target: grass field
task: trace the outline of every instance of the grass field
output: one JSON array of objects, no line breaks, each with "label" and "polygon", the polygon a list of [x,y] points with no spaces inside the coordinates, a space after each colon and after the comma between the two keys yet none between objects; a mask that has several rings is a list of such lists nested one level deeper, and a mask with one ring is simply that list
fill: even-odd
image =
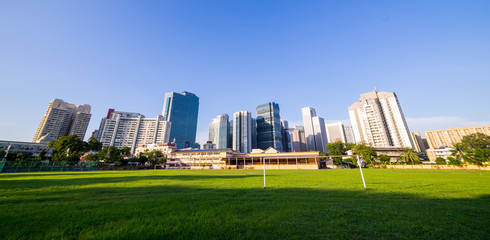
[{"label": "grass field", "polygon": [[364,169],[368,190],[364,190],[358,169],[346,170],[290,170],[268,171],[267,184],[269,188],[264,190],[261,171],[234,170],[116,171],[42,173],[0,174],[0,239],[166,239],[170,238],[187,239],[351,239],[488,239],[490,235],[490,173],[481,171]]}]

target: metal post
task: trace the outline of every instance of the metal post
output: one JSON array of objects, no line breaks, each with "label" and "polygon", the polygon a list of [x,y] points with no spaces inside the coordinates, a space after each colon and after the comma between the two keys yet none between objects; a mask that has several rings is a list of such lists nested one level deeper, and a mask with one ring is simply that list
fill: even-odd
[{"label": "metal post", "polygon": [[365,189],[367,189],[365,181],[362,170],[362,165],[360,161],[359,156],[357,156],[357,162],[359,166],[362,178],[363,184]]},{"label": "metal post", "polygon": [[264,183],[264,189],[268,188],[266,186],[266,177],[265,164],[265,160],[266,159],[262,158],[263,162],[263,169]]}]

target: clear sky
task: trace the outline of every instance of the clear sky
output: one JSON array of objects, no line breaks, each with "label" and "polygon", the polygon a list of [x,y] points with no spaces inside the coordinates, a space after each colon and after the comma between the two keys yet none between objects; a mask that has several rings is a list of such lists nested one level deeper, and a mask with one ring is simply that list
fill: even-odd
[{"label": "clear sky", "polygon": [[204,0],[146,1],[97,0],[71,1],[35,1],[11,0],[0,3],[0,94],[1,98],[0,140],[31,141],[49,102],[56,97],[74,104],[91,104],[93,116],[87,134],[88,138],[109,108],[140,113],[152,118],[161,113],[164,93],[188,91],[200,96],[198,142],[203,143],[207,137],[209,123],[218,114],[247,110],[255,114],[255,106],[270,101],[279,103],[282,117],[293,125],[302,123],[301,108],[307,106],[315,107],[318,115],[330,121],[349,119],[347,107],[359,99],[359,94],[377,89],[397,94],[411,131],[422,131],[464,126],[490,125],[490,1],[318,1],[208,1]]}]

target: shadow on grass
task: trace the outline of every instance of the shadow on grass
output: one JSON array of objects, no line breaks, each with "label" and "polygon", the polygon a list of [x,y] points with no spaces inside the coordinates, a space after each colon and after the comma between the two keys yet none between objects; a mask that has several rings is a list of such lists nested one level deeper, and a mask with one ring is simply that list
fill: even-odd
[{"label": "shadow on grass", "polygon": [[[298,188],[263,189],[223,188],[215,189],[173,185],[167,186],[135,187],[99,187],[28,193],[20,197],[12,196],[4,199],[0,198],[1,219],[0,230],[0,239],[37,239],[60,238],[97,239],[166,239],[170,238],[189,239],[249,239],[253,238],[284,239],[380,239],[446,239],[450,238],[485,239],[490,235],[488,223],[490,195],[484,195],[476,198],[428,199],[418,195],[398,193],[381,193],[374,191],[321,190]],[[174,178],[186,180],[209,178],[233,178],[237,180],[248,176],[185,176],[140,176],[131,178],[149,180]],[[60,184],[61,180],[42,183],[45,184]],[[125,181],[126,177],[111,180]],[[101,179],[91,178],[92,183]]]}]

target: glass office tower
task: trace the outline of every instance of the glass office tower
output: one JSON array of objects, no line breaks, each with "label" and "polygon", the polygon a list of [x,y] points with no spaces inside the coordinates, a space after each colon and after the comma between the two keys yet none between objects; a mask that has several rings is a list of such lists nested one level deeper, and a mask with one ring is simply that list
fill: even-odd
[{"label": "glass office tower", "polygon": [[199,103],[199,99],[195,94],[187,92],[180,93],[170,92],[165,94],[165,96],[162,113],[165,120],[171,122],[171,128],[169,140],[171,142],[175,141],[177,149],[180,149],[195,145],[196,137]]},{"label": "glass office tower", "polygon": [[283,151],[282,141],[281,126],[280,112],[279,105],[274,102],[270,102],[257,106],[256,111],[257,119],[256,117],[257,131],[257,147],[261,149],[265,150],[270,147],[272,147],[278,150]]}]

